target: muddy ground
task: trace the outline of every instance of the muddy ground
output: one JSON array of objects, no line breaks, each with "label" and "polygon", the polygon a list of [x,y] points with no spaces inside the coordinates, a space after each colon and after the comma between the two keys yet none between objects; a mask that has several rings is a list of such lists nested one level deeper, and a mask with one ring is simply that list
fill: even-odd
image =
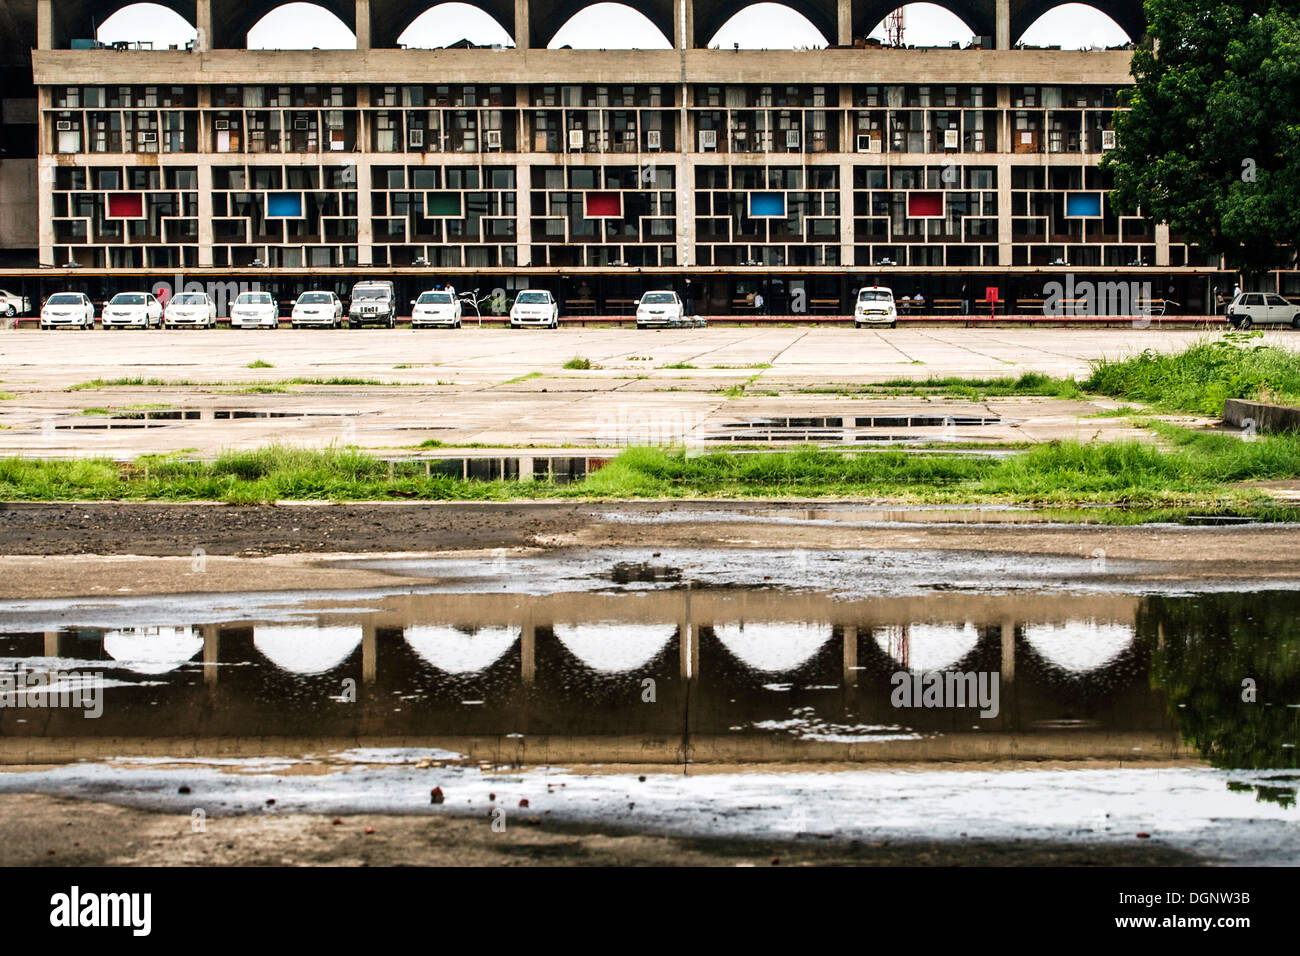
[{"label": "muddy ground", "polygon": [[52,795],[0,795],[0,866],[202,865],[207,866],[285,865],[492,865],[840,865],[1184,865],[1204,862],[1191,854],[1137,840],[1131,847],[1069,845],[1044,841],[870,842],[839,843],[816,838],[757,841],[657,836],[570,825],[562,826],[538,817],[497,834],[486,817],[366,815],[266,814],[209,818],[204,833],[194,833],[190,815],[160,813]]}]

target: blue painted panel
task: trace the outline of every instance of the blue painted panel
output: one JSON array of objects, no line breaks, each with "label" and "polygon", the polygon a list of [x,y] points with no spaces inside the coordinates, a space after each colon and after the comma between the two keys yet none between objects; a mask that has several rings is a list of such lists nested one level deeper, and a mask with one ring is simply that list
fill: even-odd
[{"label": "blue painted panel", "polygon": [[786,213],[785,195],[781,193],[751,193],[749,197],[749,217],[785,217]]},{"label": "blue painted panel", "polygon": [[1102,215],[1101,200],[1101,193],[1078,193],[1074,194],[1067,194],[1065,216],[1070,217],[1098,217]]},{"label": "blue painted panel", "polygon": [[303,197],[298,193],[270,193],[267,198],[267,218],[303,218]]}]

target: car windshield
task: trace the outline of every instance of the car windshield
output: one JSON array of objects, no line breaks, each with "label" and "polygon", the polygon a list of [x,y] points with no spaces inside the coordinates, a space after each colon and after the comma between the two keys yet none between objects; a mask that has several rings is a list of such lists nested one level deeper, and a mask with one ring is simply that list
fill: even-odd
[{"label": "car windshield", "polygon": [[353,298],[356,300],[379,300],[387,297],[387,290],[382,288],[373,287],[371,288],[358,288],[353,290]]},{"label": "car windshield", "polygon": [[648,292],[642,297],[642,304],[675,304],[675,294],[671,292]]},{"label": "car windshield", "polygon": [[450,304],[453,300],[451,294],[446,292],[426,292],[421,294],[418,300],[418,304]]},{"label": "car windshield", "polygon": [[548,304],[548,296],[546,292],[536,292],[526,291],[520,293],[515,300],[519,304]]},{"label": "car windshield", "polygon": [[54,294],[49,298],[48,303],[54,305],[80,305],[82,302],[80,295],[74,294]]},{"label": "car windshield", "polygon": [[874,290],[863,290],[859,296],[859,301],[865,302],[868,301],[883,301],[887,302],[892,300],[892,293],[888,291]]},{"label": "car windshield", "polygon": [[330,294],[321,292],[306,292],[301,295],[297,301],[301,304],[328,304],[331,300]]},{"label": "car windshield", "polygon": [[145,295],[138,293],[119,293],[110,300],[110,304],[118,306],[127,305],[142,305],[146,304],[146,300]]},{"label": "car windshield", "polygon": [[268,305],[272,303],[270,293],[260,292],[254,293],[244,293],[239,295],[235,301],[235,305]]},{"label": "car windshield", "polygon": [[171,300],[172,304],[181,305],[201,305],[206,304],[206,293],[180,293]]}]

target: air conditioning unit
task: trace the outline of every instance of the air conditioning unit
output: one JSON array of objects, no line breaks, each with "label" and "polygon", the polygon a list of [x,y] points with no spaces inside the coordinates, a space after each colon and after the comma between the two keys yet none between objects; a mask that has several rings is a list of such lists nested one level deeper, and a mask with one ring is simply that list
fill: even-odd
[{"label": "air conditioning unit", "polygon": [[217,119],[214,123],[214,130],[230,130],[230,121],[227,119]]},{"label": "air conditioning unit", "polygon": [[944,149],[958,149],[960,145],[960,131],[956,129],[946,129],[944,132]]},{"label": "air conditioning unit", "polygon": [[154,131],[142,131],[140,134],[140,141],[143,143],[157,143],[157,133]]},{"label": "air conditioning unit", "polygon": [[58,120],[56,123],[56,131],[62,132],[64,131],[72,131],[72,122],[69,120]]},{"label": "air conditioning unit", "polygon": [[412,129],[408,131],[408,144],[410,147],[423,148],[424,142],[423,129]]},{"label": "air conditioning unit", "polygon": [[496,149],[498,150],[502,148],[502,141],[501,130],[497,129],[490,129],[485,131],[485,141],[487,149]]},{"label": "air conditioning unit", "polygon": [[882,140],[880,136],[874,136],[870,134],[857,134],[857,152],[864,153],[880,153],[882,150]]},{"label": "air conditioning unit", "polygon": [[648,150],[657,151],[661,149],[661,130],[648,130],[646,133],[646,147]]},{"label": "air conditioning unit", "polygon": [[699,130],[699,151],[714,151],[717,147],[717,130],[709,129]]},{"label": "air conditioning unit", "polygon": [[304,131],[309,128],[309,122],[306,118],[294,119],[294,130]]},{"label": "air conditioning unit", "polygon": [[796,149],[800,148],[800,131],[795,129],[786,130],[786,147]]},{"label": "air conditioning unit", "polygon": [[570,150],[582,150],[584,142],[584,131],[580,129],[570,129],[568,132],[568,146]]},{"label": "air conditioning unit", "polygon": [[1112,150],[1116,148],[1116,131],[1112,129],[1102,130],[1102,150]]}]

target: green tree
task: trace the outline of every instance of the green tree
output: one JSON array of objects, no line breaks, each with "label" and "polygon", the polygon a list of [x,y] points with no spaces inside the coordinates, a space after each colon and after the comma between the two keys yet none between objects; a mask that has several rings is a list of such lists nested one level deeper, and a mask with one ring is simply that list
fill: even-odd
[{"label": "green tree", "polygon": [[1116,114],[1117,148],[1102,161],[1115,175],[1114,203],[1128,214],[1138,211],[1224,257],[1230,266],[1250,273],[1291,265],[1300,246],[1300,2],[1296,0],[1146,0],[1149,38],[1155,41],[1137,50],[1131,63],[1135,86],[1121,93],[1120,104],[1130,110]]}]

